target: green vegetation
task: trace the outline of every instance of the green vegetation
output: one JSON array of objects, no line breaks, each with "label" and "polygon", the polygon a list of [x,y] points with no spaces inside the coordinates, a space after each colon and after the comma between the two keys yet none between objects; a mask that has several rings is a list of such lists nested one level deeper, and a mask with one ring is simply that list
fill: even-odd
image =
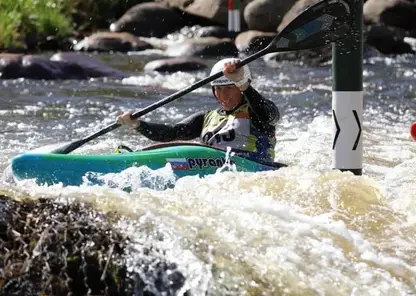
[{"label": "green vegetation", "polygon": [[65,37],[70,35],[74,30],[90,32],[102,28],[108,28],[109,24],[117,19],[127,10],[131,7],[143,1],[144,0],[40,0],[0,0],[0,49],[19,48],[24,48],[26,37],[35,35],[37,40],[50,36]]},{"label": "green vegetation", "polygon": [[71,19],[63,4],[64,0],[2,0],[0,3],[0,48],[23,47],[25,39],[28,34],[37,34],[41,36],[46,36],[50,35],[57,36],[66,36],[72,32],[72,28]]},{"label": "green vegetation", "polygon": [[17,14],[13,11],[4,11],[1,7],[0,10],[0,49],[4,48],[8,48],[17,45],[19,37],[18,31],[19,27],[19,22],[15,16]]}]

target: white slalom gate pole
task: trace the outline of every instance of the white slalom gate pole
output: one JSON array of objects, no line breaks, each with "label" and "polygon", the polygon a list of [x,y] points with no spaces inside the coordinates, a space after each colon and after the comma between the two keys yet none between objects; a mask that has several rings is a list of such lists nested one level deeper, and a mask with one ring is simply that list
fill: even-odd
[{"label": "white slalom gate pole", "polygon": [[334,169],[338,169],[342,171],[350,171],[356,175],[362,175],[363,157],[363,133],[362,129],[363,119],[363,34],[362,30],[363,16],[363,0],[342,0],[349,3],[353,17],[352,32],[342,40],[342,44],[336,43],[333,44],[333,62],[332,66],[333,74],[332,111],[333,141],[332,146],[333,154],[332,165]]},{"label": "white slalom gate pole", "polygon": [[343,171],[351,171],[357,175],[362,175],[363,151],[362,129],[363,113],[363,91],[333,91],[333,97],[332,102],[333,110],[332,114],[333,118],[333,168]]},{"label": "white slalom gate pole", "polygon": [[234,31],[234,1],[236,0],[228,0],[228,31]]},{"label": "white slalom gate pole", "polygon": [[233,15],[234,26],[233,28],[235,32],[240,32],[241,30],[241,14],[240,10],[241,4],[241,0],[234,0],[234,4]]}]

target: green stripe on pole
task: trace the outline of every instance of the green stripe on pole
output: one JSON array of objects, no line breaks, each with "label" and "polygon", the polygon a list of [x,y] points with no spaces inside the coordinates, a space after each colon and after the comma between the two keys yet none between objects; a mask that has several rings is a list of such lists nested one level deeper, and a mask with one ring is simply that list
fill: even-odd
[{"label": "green stripe on pole", "polygon": [[362,31],[363,25],[363,0],[348,0],[347,2],[351,4],[350,6],[352,11],[353,21],[351,33],[340,41],[341,42],[334,43],[332,50],[333,66],[332,66],[334,82],[333,83],[333,91],[363,91],[363,77],[362,73],[363,69],[363,35]]},{"label": "green stripe on pole", "polygon": [[240,10],[241,3],[240,2],[242,1],[238,0],[234,0],[234,10]]}]

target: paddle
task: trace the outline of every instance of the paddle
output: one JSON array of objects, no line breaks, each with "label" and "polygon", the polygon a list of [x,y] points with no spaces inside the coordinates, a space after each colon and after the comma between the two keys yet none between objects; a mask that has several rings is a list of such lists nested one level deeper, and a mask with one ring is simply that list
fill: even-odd
[{"label": "paddle", "polygon": [[[242,60],[239,64],[240,67],[268,53],[308,49],[327,45],[343,37],[348,31],[350,27],[352,18],[349,5],[342,0],[324,0],[310,7],[301,13],[280,32],[271,42],[267,47],[256,53]],[[222,76],[223,72],[219,72],[197,82],[163,99],[152,104],[147,107],[132,114],[132,119],[136,119],[168,103],[173,101],[198,88]],[[52,153],[65,154],[70,153],[84,144],[119,127],[119,123],[114,123],[99,131],[86,137],[60,147],[52,151]]]}]

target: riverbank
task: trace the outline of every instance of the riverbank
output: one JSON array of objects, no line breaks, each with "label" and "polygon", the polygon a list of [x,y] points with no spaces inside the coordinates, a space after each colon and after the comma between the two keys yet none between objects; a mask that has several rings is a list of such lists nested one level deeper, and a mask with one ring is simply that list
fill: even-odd
[{"label": "riverbank", "polygon": [[175,266],[166,262],[161,262],[153,264],[152,268],[163,273],[171,271],[170,275],[163,279],[154,278],[155,283],[150,283],[143,276],[131,271],[132,267],[128,268],[126,262],[126,256],[132,246],[129,238],[119,232],[115,226],[120,218],[110,213],[104,214],[96,211],[88,204],[76,202],[72,203],[65,203],[48,199],[16,201],[9,197],[0,194],[0,295],[66,295],[70,293],[74,295],[137,295],[143,293],[147,295],[157,295],[157,291],[168,291],[168,295],[172,295],[183,285],[184,279],[180,273],[174,270]]},{"label": "riverbank", "polygon": [[[232,43],[239,53],[247,53],[259,50],[303,10],[319,1],[315,0],[289,1],[279,5],[273,1],[248,0],[242,1],[240,10],[241,28],[240,32],[229,32],[227,27],[228,19],[227,1],[211,0],[168,0],[96,1],[90,0],[86,1],[76,0],[68,1],[52,0],[47,2],[43,1],[27,0],[22,1],[4,0],[0,5],[0,50],[8,52],[31,53],[42,51],[85,51],[122,52],[144,50],[151,47],[143,43],[142,37],[169,39],[171,34],[180,32],[187,28],[199,28],[190,36],[199,46],[208,47],[221,41]],[[410,1],[367,0],[363,6],[365,43],[384,54],[392,54],[415,53],[416,22],[413,17],[416,12],[416,4]],[[212,40],[201,40],[209,36]],[[225,54],[219,50],[218,55]],[[193,54],[198,57],[198,51]]]},{"label": "riverbank", "polygon": [[143,1],[138,0],[123,1],[121,0],[104,0],[100,1],[86,0],[72,0],[68,1],[54,0],[45,1],[27,0],[13,1],[15,0],[4,0],[0,2],[0,50],[10,52],[37,52],[47,50],[70,50],[74,41],[86,34],[106,28],[132,6]]}]

